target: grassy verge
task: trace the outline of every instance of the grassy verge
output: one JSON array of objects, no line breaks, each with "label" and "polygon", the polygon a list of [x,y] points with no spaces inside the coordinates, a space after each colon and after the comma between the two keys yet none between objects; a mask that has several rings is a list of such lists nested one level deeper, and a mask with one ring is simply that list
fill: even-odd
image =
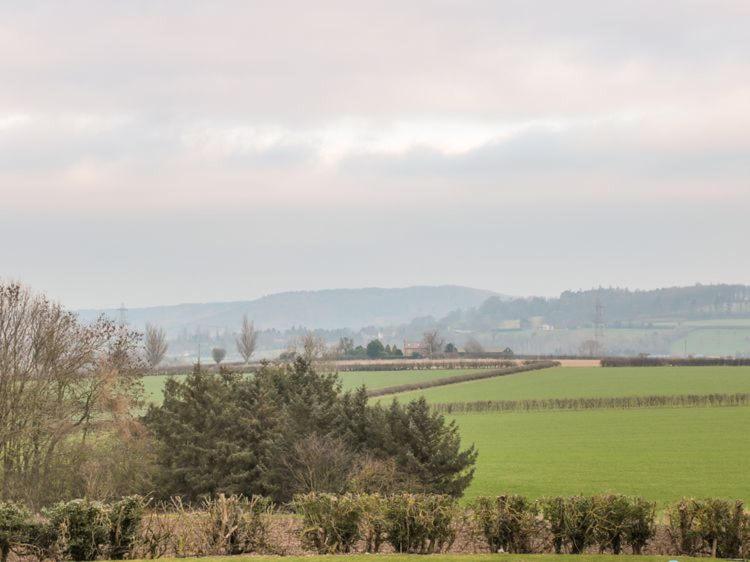
[{"label": "grassy verge", "polygon": [[[393,554],[340,554],[327,556],[209,556],[198,559],[204,562],[211,562],[215,560],[223,560],[229,562],[325,562],[332,560],[345,560],[349,562],[363,562],[375,559],[382,559],[388,562],[402,562],[422,560],[436,560],[440,562],[469,562],[473,560],[512,562],[616,562],[624,560],[631,562],[666,562],[672,560],[683,562],[702,560],[707,559],[693,558],[686,556],[638,556],[628,555],[614,556],[603,554],[584,554],[580,555],[564,554]],[[184,558],[159,558],[165,562],[184,560]]]},{"label": "grassy verge", "polygon": [[[210,556],[199,559],[203,562],[211,562],[215,560],[224,560],[228,562],[326,562],[332,560],[347,560],[347,562],[363,562],[375,559],[382,559],[388,562],[402,562],[422,560],[436,560],[440,562],[469,562],[473,560],[512,562],[620,562],[624,559],[630,562],[666,562],[670,560],[677,560],[681,562],[696,561],[702,559],[685,556],[636,556],[630,555],[614,556],[603,554],[586,554],[580,555],[562,554],[413,554],[352,554],[348,555],[314,556]],[[185,558],[160,558],[163,562],[181,560]]]}]

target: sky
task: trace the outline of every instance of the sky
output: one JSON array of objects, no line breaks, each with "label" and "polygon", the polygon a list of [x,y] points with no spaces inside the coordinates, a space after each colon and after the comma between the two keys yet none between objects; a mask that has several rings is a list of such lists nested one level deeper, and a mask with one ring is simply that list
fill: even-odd
[{"label": "sky", "polygon": [[130,306],[248,299],[286,290],[427,284],[461,284],[516,295],[555,295],[564,290],[608,286],[643,288],[717,282],[750,283],[750,4],[745,0],[681,0],[601,2],[592,0],[392,1],[83,1],[50,2],[0,1],[0,279],[22,281],[73,308]]}]

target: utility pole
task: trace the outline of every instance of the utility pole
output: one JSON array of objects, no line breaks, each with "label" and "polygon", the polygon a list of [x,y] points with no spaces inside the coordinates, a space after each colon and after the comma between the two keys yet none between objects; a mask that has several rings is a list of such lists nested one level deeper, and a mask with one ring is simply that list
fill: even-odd
[{"label": "utility pole", "polygon": [[127,323],[127,309],[124,304],[124,302],[123,302],[118,310],[119,312],[119,323],[121,327],[124,327]]}]

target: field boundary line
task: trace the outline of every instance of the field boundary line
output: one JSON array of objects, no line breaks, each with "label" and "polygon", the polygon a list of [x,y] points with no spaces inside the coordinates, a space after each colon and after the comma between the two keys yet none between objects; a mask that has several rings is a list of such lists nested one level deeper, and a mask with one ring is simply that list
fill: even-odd
[{"label": "field boundary line", "polygon": [[624,396],[620,397],[594,397],[483,401],[444,403],[431,404],[433,410],[446,414],[477,413],[529,412],[536,411],[577,411],[597,409],[623,409],[668,408],[725,407],[750,406],[750,393],[735,393],[731,394],[704,394]]},{"label": "field boundary line", "polygon": [[538,370],[560,366],[559,362],[553,361],[540,361],[514,367],[510,367],[501,369],[487,370],[483,372],[471,373],[442,378],[380,388],[366,391],[368,397],[376,397],[429,388],[479,380]]}]

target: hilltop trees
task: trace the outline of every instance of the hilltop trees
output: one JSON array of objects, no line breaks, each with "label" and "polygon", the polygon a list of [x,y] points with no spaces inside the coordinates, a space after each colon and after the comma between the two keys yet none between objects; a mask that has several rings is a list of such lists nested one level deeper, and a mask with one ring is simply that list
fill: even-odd
[{"label": "hilltop trees", "polygon": [[163,329],[149,324],[146,325],[144,346],[146,355],[146,359],[150,367],[153,369],[161,363],[168,349],[168,345],[166,341],[166,335]]},{"label": "hilltop trees", "polygon": [[253,323],[248,320],[247,316],[244,316],[240,334],[236,339],[237,349],[240,354],[243,358],[245,363],[248,364],[255,351],[258,335]]}]

